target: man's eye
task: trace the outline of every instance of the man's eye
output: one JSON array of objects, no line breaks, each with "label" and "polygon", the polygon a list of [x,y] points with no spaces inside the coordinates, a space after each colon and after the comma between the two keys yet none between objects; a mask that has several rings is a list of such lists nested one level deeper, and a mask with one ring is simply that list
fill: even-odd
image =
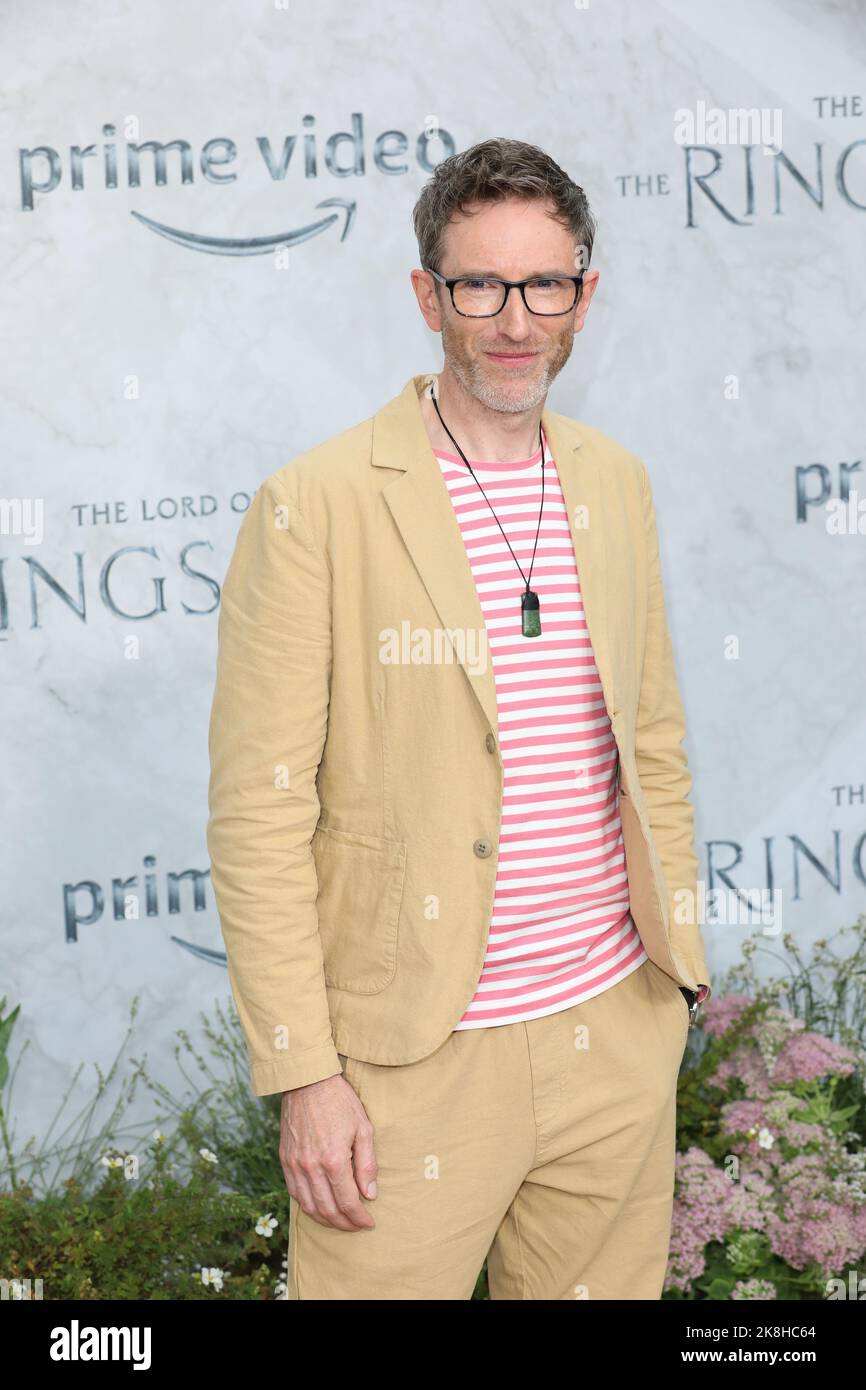
[{"label": "man's eye", "polygon": [[471,291],[483,291],[488,290],[494,287],[492,282],[488,280],[478,279],[467,280],[462,282],[463,287]]}]

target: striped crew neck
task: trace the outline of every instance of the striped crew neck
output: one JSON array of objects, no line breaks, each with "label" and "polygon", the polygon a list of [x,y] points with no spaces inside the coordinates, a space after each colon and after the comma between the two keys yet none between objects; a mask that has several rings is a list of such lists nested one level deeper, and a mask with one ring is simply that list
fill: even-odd
[{"label": "striped crew neck", "polygon": [[[538,468],[541,460],[541,447],[539,447],[529,459],[503,462],[497,461],[469,459],[473,470],[487,472],[493,474],[517,474],[530,472]],[[454,464],[465,470],[466,466],[463,460],[458,454],[440,449],[434,449],[435,456],[443,463]],[[552,459],[547,437],[543,435],[545,452],[545,465]]]}]

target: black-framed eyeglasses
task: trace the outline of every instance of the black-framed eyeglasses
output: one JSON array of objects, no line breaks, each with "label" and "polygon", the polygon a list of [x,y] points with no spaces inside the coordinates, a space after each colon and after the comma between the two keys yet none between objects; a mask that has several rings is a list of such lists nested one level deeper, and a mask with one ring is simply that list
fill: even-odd
[{"label": "black-framed eyeglasses", "polygon": [[488,317],[497,315],[504,307],[511,288],[519,288],[527,310],[536,315],[556,316],[570,312],[577,303],[585,271],[570,277],[539,277],[513,282],[494,277],[463,276],[446,278],[428,266],[423,268],[448,289],[455,312],[468,317]]}]

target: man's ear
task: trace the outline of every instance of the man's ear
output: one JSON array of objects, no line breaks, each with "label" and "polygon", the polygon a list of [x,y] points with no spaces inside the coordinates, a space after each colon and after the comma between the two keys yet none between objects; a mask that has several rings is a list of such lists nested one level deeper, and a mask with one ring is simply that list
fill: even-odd
[{"label": "man's ear", "polygon": [[586,271],[581,287],[582,293],[575,310],[575,332],[581,331],[582,326],[601,273],[597,270]]},{"label": "man's ear", "polygon": [[442,328],[442,315],[437,283],[432,276],[420,269],[415,269],[410,274],[410,279],[417,298],[422,315],[429,328],[435,332],[440,332]]}]

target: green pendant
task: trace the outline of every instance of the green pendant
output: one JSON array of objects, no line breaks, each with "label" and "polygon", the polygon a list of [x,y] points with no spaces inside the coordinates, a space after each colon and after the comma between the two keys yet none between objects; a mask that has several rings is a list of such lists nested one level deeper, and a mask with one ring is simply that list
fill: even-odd
[{"label": "green pendant", "polygon": [[522,615],[522,634],[526,637],[534,637],[541,635],[540,606],[537,594],[533,591],[527,589],[523,594],[521,603]]}]

